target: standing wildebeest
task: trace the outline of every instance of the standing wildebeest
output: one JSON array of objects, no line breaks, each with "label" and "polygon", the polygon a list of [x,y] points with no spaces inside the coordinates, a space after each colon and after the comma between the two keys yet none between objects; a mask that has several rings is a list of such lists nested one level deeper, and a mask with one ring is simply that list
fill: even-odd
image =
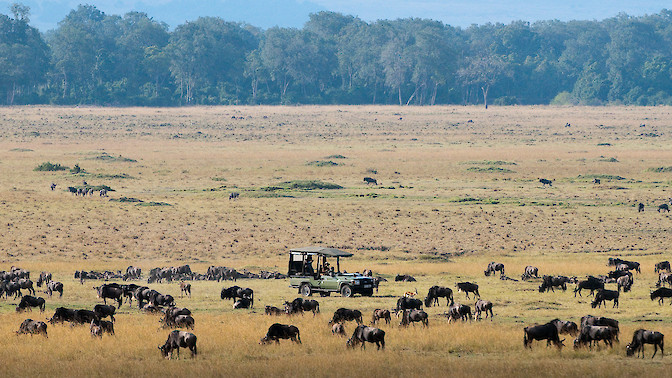
[{"label": "standing wildebeest", "polygon": [[558,334],[568,334],[572,336],[576,336],[579,332],[578,326],[574,322],[568,321],[563,321],[558,319],[554,319],[549,323],[555,324],[558,330]]},{"label": "standing wildebeest", "polygon": [[529,279],[533,277],[538,278],[538,268],[533,266],[526,266],[523,274],[522,274],[520,279],[525,280]]},{"label": "standing wildebeest", "polygon": [[423,326],[428,327],[428,315],[425,311],[419,310],[402,310],[402,319],[400,323],[401,326],[406,326],[412,323],[417,322],[422,322]]},{"label": "standing wildebeest", "polygon": [[492,302],[485,300],[479,299],[475,304],[475,314],[476,320],[481,320],[481,314],[483,311],[486,315],[485,317],[487,320],[488,316],[488,311],[492,322],[492,319],[494,316],[492,309],[493,305]]},{"label": "standing wildebeest", "polygon": [[51,281],[47,283],[47,294],[51,297],[54,291],[59,292],[59,297],[62,297],[63,293],[63,285],[61,282]]},{"label": "standing wildebeest", "polygon": [[41,272],[37,280],[36,284],[38,287],[42,287],[43,284],[48,283],[51,281],[52,277],[52,273],[48,272]]},{"label": "standing wildebeest", "polygon": [[367,183],[367,185],[371,184],[378,185],[378,183],[376,179],[369,177],[364,177],[363,181]]},{"label": "standing wildebeest", "polygon": [[346,341],[346,346],[350,348],[354,348],[358,343],[361,343],[361,348],[365,350],[365,342],[376,343],[378,350],[385,349],[385,332],[380,329],[363,325],[360,325],[356,327],[351,338]]},{"label": "standing wildebeest", "polygon": [[605,289],[599,289],[595,295],[595,299],[591,304],[592,308],[601,307],[602,302],[609,300],[613,301],[613,308],[617,308],[619,305],[619,292],[617,291]]},{"label": "standing wildebeest", "polygon": [[90,324],[90,331],[93,336],[102,337],[103,333],[108,333],[110,336],[115,334],[114,330],[114,326],[112,322],[103,320],[93,319]]},{"label": "standing wildebeest", "polygon": [[[672,298],[672,289],[666,288],[663,287],[651,292],[650,296],[652,301],[658,297],[659,305],[663,305],[664,298]],[[672,301],[670,303],[672,306]]]},{"label": "standing wildebeest", "polygon": [[115,321],[114,314],[116,310],[115,306],[110,305],[106,305],[98,304],[94,306],[94,312],[99,319],[106,318],[108,315],[113,323]]},{"label": "standing wildebeest", "polygon": [[247,309],[251,307],[251,301],[250,299],[246,297],[241,297],[243,298],[237,298],[234,303],[233,305],[233,309]]},{"label": "standing wildebeest", "polygon": [[56,184],[52,182],[50,186],[51,191],[52,191],[56,188],[57,184]]},{"label": "standing wildebeest", "polygon": [[346,334],[345,330],[344,325],[340,323],[337,323],[332,326],[332,334],[334,335],[338,335],[344,337]]},{"label": "standing wildebeest", "polygon": [[588,326],[590,325],[582,327],[579,337],[574,340],[574,346],[577,350],[580,346],[588,344],[592,348],[594,341],[597,345],[601,339],[608,347],[613,347],[613,341],[618,339],[618,332],[615,328],[608,326]]},{"label": "standing wildebeest", "polygon": [[229,200],[237,200],[239,197],[239,193],[237,192],[231,192],[229,195]]},{"label": "standing wildebeest", "polygon": [[315,300],[306,300],[300,297],[295,299],[291,302],[285,302],[285,309],[287,314],[292,314],[300,312],[303,316],[303,311],[309,311],[313,312],[313,316],[320,312],[319,307],[319,302]]},{"label": "standing wildebeest", "polygon": [[657,263],[656,263],[653,271],[657,273],[663,270],[670,272],[671,270],[670,262],[668,261],[662,261]]},{"label": "standing wildebeest", "polygon": [[358,310],[353,310],[344,308],[340,308],[335,311],[332,319],[328,324],[338,323],[342,323],[346,321],[355,321],[359,324],[363,323],[362,317],[362,313]]},{"label": "standing wildebeest", "polygon": [[595,290],[604,289],[604,282],[590,275],[586,280],[583,280],[578,282],[574,291],[575,297],[577,293],[581,296],[581,290],[585,289],[590,291],[590,295],[594,295]]},{"label": "standing wildebeest", "polygon": [[478,285],[470,282],[461,282],[456,284],[457,288],[458,288],[458,292],[464,292],[466,295],[467,300],[469,297],[469,292],[473,293],[480,298],[480,294],[478,290]]},{"label": "standing wildebeest", "polygon": [[167,295],[161,294],[155,291],[150,294],[149,302],[155,306],[169,306],[174,305],[174,299],[171,295]]},{"label": "standing wildebeest", "polygon": [[108,298],[118,301],[118,307],[121,307],[123,299],[123,291],[121,287],[117,284],[105,284],[98,287],[93,287],[97,292],[98,298],[103,298],[105,305]]},{"label": "standing wildebeest", "polygon": [[601,180],[597,178],[594,178],[593,182],[596,186],[597,185],[601,184]]},{"label": "standing wildebeest", "polygon": [[562,341],[565,339],[560,340],[558,334],[558,330],[555,324],[549,322],[549,323],[542,325],[529,326],[524,328],[524,346],[531,348],[532,340],[546,340],[553,343],[560,349],[563,345]]},{"label": "standing wildebeest", "polygon": [[45,322],[39,321],[35,321],[31,319],[27,319],[22,322],[19,329],[16,333],[19,334],[30,334],[31,336],[34,334],[43,334],[45,338],[48,338],[47,331],[47,326]]},{"label": "standing wildebeest", "polygon": [[540,177],[539,182],[543,184],[541,185],[545,187],[546,185],[551,186],[552,186],[552,180],[545,179]]},{"label": "standing wildebeest", "polygon": [[300,334],[299,330],[296,326],[292,325],[285,325],[277,323],[273,323],[269,328],[266,335],[260,340],[260,344],[264,345],[265,344],[270,343],[274,340],[278,345],[280,339],[290,339],[298,344],[301,344]]},{"label": "standing wildebeest", "polygon": [[396,311],[398,311],[410,309],[415,309],[420,310],[422,307],[422,301],[418,299],[407,297],[402,297],[398,299],[397,304]]},{"label": "standing wildebeest", "polygon": [[664,272],[659,272],[659,279],[657,283],[656,282],[656,287],[660,287],[666,283],[672,285],[672,273]]},{"label": "standing wildebeest", "polygon": [[426,298],[425,299],[425,306],[430,307],[434,304],[439,305],[439,298],[444,296],[447,300],[447,307],[453,303],[454,303],[453,298],[453,290],[447,287],[436,286],[432,286],[429,290]]},{"label": "standing wildebeest", "polygon": [[660,206],[659,204],[657,211],[660,212],[670,212],[668,204],[661,204]]},{"label": "standing wildebeest", "polygon": [[617,279],[618,291],[620,292],[622,287],[624,292],[628,292],[630,291],[633,284],[633,280],[632,276],[624,275],[626,276],[622,276]]},{"label": "standing wildebeest", "polygon": [[175,350],[177,351],[177,356],[179,359],[179,351],[180,347],[185,348],[189,348],[191,352],[191,357],[194,358],[197,354],[197,345],[196,347],[197,338],[194,334],[187,332],[177,330],[173,330],[169,335],[167,340],[163,346],[159,346],[158,348],[161,352],[164,358],[170,357],[172,360],[172,351]]},{"label": "standing wildebeest", "polygon": [[187,296],[191,297],[191,285],[190,283],[186,283],[183,281],[181,281],[179,286],[180,286],[181,293],[180,296],[181,297],[184,295],[189,295]]},{"label": "standing wildebeest", "polygon": [[661,350],[661,359],[664,355],[664,336],[662,333],[654,331],[650,331],[642,329],[639,329],[634,332],[632,342],[626,346],[626,356],[632,356],[636,350],[638,358],[641,351],[642,358],[644,358],[644,344],[653,344],[655,349],[652,358],[655,357],[656,352],[659,346]]},{"label": "standing wildebeest", "polygon": [[47,321],[53,324],[57,322],[63,323],[64,322],[74,322],[77,310],[64,308],[65,307],[60,307],[55,310],[54,315]]},{"label": "standing wildebeest", "polygon": [[471,308],[467,305],[463,305],[458,303],[454,303],[454,304],[450,306],[448,313],[448,322],[460,320],[465,321],[468,319],[470,322],[472,319],[472,315]]},{"label": "standing wildebeest", "polygon": [[128,266],[124,275],[123,278],[124,281],[131,279],[140,279],[141,277],[141,268],[132,266]]},{"label": "standing wildebeest", "polygon": [[89,310],[81,309],[79,310],[75,310],[74,323],[79,324],[88,324],[92,322],[94,320],[98,320],[97,316],[94,311]]},{"label": "standing wildebeest", "polygon": [[40,297],[35,297],[28,295],[24,295],[16,309],[17,312],[21,312],[27,309],[32,312],[32,307],[38,307],[42,313],[45,309],[45,300]]},{"label": "standing wildebeest", "polygon": [[644,212],[644,205],[643,203],[639,203],[638,206],[638,212]]},{"label": "standing wildebeest", "polygon": [[242,288],[238,286],[233,286],[228,288],[223,288],[220,295],[221,299],[231,299],[235,301],[236,298],[241,298],[245,297],[249,299],[253,307],[254,295],[254,291],[249,288]]},{"label": "standing wildebeest", "polygon": [[29,294],[33,295],[37,294],[36,293],[33,287],[33,282],[29,279],[25,278],[21,278],[15,281],[18,285],[20,289],[28,289]]},{"label": "standing wildebeest", "polygon": [[504,276],[504,264],[500,263],[492,262],[490,262],[484,272],[485,276],[490,276],[490,274],[494,274],[498,271],[500,272],[500,276]]},{"label": "standing wildebeest", "polygon": [[[617,320],[605,317],[596,317],[591,315],[587,315],[581,318],[581,328],[588,326],[608,326],[613,328],[619,331],[619,323]],[[618,341],[618,337],[616,337],[616,341]]]},{"label": "standing wildebeest", "polygon": [[386,324],[390,324],[391,318],[391,314],[389,310],[385,309],[376,309],[373,311],[372,320],[372,324],[376,324],[380,319],[384,319],[386,323]]}]

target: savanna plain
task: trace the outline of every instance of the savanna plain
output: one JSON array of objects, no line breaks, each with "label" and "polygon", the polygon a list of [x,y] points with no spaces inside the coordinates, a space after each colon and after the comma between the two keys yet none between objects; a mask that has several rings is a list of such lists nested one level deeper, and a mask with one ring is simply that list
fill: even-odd
[{"label": "savanna plain", "polygon": [[[10,107],[0,109],[0,271],[15,266],[30,270],[34,281],[40,271],[49,271],[65,285],[63,297],[47,297],[46,312],[15,313],[17,299],[0,299],[0,356],[2,376],[636,376],[669,376],[672,357],[650,359],[654,348],[646,346],[647,359],[626,358],[624,348],[637,328],[657,330],[672,338],[672,306],[649,300],[657,278],[653,264],[670,258],[670,214],[655,210],[672,196],[672,107],[477,107],[301,106],[289,107],[94,108]],[[318,244],[353,252],[340,266],[350,272],[368,269],[387,279],[373,297],[319,297],[321,314],[273,317],[263,314],[264,305],[278,306],[299,296],[286,280],[241,279],[235,284],[255,290],[255,304],[252,310],[233,310],[231,301],[219,299],[220,290],[232,282],[193,281],[191,297],[180,297],[177,282],[149,284],[195,314],[199,353],[193,360],[184,349],[179,359],[164,360],[156,348],[166,340],[168,329],[159,329],[159,315],[147,315],[126,303],[118,311],[115,336],[91,337],[87,326],[49,325],[49,337],[15,335],[24,318],[46,321],[57,307],[90,308],[101,301],[92,288],[103,282],[74,280],[75,270],[124,270],[129,265],[142,267],[145,279],[150,268],[188,264],[199,274],[211,265],[286,273],[289,248]],[[433,284],[454,288],[460,281],[478,282],[481,297],[494,302],[494,320],[447,324],[445,300],[429,309],[429,327],[400,327],[398,319],[378,326],[386,332],[387,349],[346,350],[345,339],[332,334],[328,321],[339,306],[362,310],[366,324],[375,308],[392,308],[403,293],[417,290],[422,299]],[[638,261],[643,266],[630,293],[621,293],[620,308],[590,308],[591,296],[575,297],[572,290],[539,293],[540,279],[519,280],[526,264],[538,267],[540,274],[579,276],[607,274],[609,256]],[[557,318],[578,322],[586,314],[611,317],[621,321],[620,342],[612,347],[574,350],[569,335],[561,351],[536,341],[531,350],[523,347],[523,327]],[[258,345],[270,324],[277,322],[298,326],[303,344]],[[109,197],[71,195],[67,187],[83,184],[109,186]],[[508,280],[482,274],[490,261],[504,262]],[[45,162],[69,167],[63,171],[34,171]],[[418,282],[393,282],[396,274],[412,274]],[[455,301],[473,306],[475,301],[455,291]],[[368,185],[362,178],[375,178],[379,185]],[[239,200],[229,200],[230,192],[240,192]],[[543,186],[538,179],[552,180],[552,186]],[[639,202],[645,204],[645,212],[636,211]],[[355,325],[346,323],[348,337]],[[71,173],[76,164],[82,171]]]}]

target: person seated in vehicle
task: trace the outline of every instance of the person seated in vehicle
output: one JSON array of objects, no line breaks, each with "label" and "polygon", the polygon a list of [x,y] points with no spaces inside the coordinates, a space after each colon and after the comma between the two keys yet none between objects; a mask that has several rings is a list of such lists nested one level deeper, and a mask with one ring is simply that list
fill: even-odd
[{"label": "person seated in vehicle", "polygon": [[312,258],[310,255],[306,257],[305,263],[304,265],[305,273],[309,275],[313,275],[314,274],[314,270],[312,264]]}]

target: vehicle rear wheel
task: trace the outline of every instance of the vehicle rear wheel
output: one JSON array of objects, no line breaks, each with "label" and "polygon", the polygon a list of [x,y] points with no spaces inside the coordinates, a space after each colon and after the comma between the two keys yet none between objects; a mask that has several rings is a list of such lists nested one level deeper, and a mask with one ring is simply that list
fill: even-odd
[{"label": "vehicle rear wheel", "polygon": [[344,297],[352,297],[352,288],[348,285],[343,285],[341,289],[341,295]]},{"label": "vehicle rear wheel", "polygon": [[300,293],[304,296],[310,296],[312,295],[312,291],[310,285],[308,284],[302,284],[300,288]]}]

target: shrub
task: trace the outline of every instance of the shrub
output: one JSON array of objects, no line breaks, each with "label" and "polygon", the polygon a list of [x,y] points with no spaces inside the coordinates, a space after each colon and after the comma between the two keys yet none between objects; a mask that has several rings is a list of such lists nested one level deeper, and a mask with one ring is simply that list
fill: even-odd
[{"label": "shrub", "polygon": [[577,103],[576,99],[568,92],[564,91],[557,94],[550,103],[552,105],[576,105]]},{"label": "shrub", "polygon": [[328,160],[330,161],[314,161],[306,163],[306,165],[313,166],[321,167],[330,166],[337,166],[341,164]]},{"label": "shrub", "polygon": [[316,180],[296,180],[284,182],[274,186],[270,186],[261,188],[261,190],[267,191],[286,190],[311,190],[324,189],[328,190],[337,189],[342,189],[343,187],[339,185],[331,183],[324,182]]},{"label": "shrub", "polygon": [[517,105],[520,103],[519,102],[515,96],[503,96],[498,98],[493,101],[493,105],[502,106],[508,106]]},{"label": "shrub", "polygon": [[330,155],[325,157],[325,159],[346,159],[348,158],[344,156],[339,154],[335,154],[337,155]]},{"label": "shrub", "polygon": [[648,168],[647,171],[652,172],[664,173],[665,172],[672,172],[672,166],[668,166],[666,167],[660,167]]},{"label": "shrub", "polygon": [[49,162],[45,162],[34,168],[34,171],[63,171],[67,169],[69,168],[67,166],[63,166],[57,163],[58,164],[53,164]]},{"label": "shrub", "polygon": [[512,173],[515,171],[506,168],[496,167],[471,167],[467,169],[468,171],[484,173]]}]

